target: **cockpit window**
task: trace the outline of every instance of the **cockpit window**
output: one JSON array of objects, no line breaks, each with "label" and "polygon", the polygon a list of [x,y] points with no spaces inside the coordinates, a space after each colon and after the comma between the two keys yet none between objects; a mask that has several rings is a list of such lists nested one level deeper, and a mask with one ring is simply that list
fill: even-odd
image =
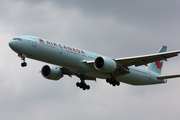
[{"label": "cockpit window", "polygon": [[13,38],[13,40],[17,40],[22,41],[22,39],[20,38]]}]

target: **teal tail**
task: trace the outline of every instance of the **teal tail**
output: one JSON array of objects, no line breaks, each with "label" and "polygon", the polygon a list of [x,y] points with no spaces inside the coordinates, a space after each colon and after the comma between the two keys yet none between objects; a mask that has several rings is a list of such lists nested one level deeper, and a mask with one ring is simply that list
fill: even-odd
[{"label": "teal tail", "polygon": [[[147,69],[148,69],[160,75],[161,75],[163,64],[164,60],[160,60],[162,61],[157,61],[149,64],[149,65]],[[166,46],[162,46],[162,47],[159,51],[159,52],[157,53],[166,52],[167,48]]]}]

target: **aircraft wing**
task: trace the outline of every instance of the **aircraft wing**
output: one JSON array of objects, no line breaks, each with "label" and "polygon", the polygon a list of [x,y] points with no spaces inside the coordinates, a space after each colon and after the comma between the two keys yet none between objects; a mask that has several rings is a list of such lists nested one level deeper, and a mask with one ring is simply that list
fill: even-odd
[{"label": "aircraft wing", "polygon": [[146,65],[147,67],[147,64],[161,60],[167,60],[169,58],[173,57],[178,56],[178,55],[180,52],[180,50],[176,51],[167,52],[152,54],[140,56],[131,57],[123,58],[117,58],[113,60],[117,61],[115,62],[121,65],[127,66],[131,66],[133,65],[137,66]]},{"label": "aircraft wing", "polygon": [[[61,71],[62,69],[63,74],[68,75],[70,77],[72,77],[72,75],[75,75],[80,78],[83,73],[73,70],[70,69],[65,67],[60,67]],[[86,76],[85,80],[95,80],[96,82],[96,78],[94,77]]]},{"label": "aircraft wing", "polygon": [[63,67],[60,67],[61,71],[62,69],[63,74],[65,74],[71,77],[72,77],[73,74],[74,76],[74,73],[67,68]]}]

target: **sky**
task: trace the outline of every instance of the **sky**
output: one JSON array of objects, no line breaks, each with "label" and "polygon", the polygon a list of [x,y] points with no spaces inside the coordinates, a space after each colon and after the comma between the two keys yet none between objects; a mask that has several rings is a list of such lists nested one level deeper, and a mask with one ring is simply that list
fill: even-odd
[{"label": "sky", "polygon": [[[0,120],[12,120],[16,119],[23,120],[30,120],[34,119],[43,120],[57,120],[61,119],[70,120],[98,120],[100,119],[107,120],[111,119],[116,120],[139,120],[143,119],[150,120],[154,119],[161,120],[167,120],[171,119],[176,120],[180,120],[180,103],[180,78],[169,80],[167,84],[144,86],[134,86],[122,83],[117,88],[107,84],[105,80],[97,79],[97,81],[86,81],[92,88],[88,91],[84,91],[76,87],[76,82],[81,81],[76,77],[71,77],[65,76],[58,81],[46,80],[39,72],[43,66],[47,64],[42,62],[29,59],[25,59],[28,65],[25,69],[20,66],[22,61],[9,47],[8,42],[14,37],[22,35],[30,35],[37,36],[65,44],[104,55],[114,58],[119,58],[143,55],[156,53],[162,45],[168,46],[168,51],[180,50],[180,13],[180,1],[176,0],[153,0],[149,1],[145,0],[128,1],[118,0],[50,0],[0,0],[0,35],[1,39],[0,56]],[[180,57],[176,57],[170,59],[164,63],[162,75],[179,74],[180,68]]]}]

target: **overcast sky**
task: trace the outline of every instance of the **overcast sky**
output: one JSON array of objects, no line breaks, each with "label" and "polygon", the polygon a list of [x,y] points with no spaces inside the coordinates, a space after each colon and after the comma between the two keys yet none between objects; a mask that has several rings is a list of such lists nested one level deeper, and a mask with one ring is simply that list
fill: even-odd
[{"label": "overcast sky", "polygon": [[[58,81],[53,81],[43,78],[39,72],[46,63],[28,59],[26,59],[28,65],[25,69],[20,66],[22,60],[8,47],[8,42],[14,37],[22,35],[29,35],[38,36],[72,46],[101,54],[115,58],[128,57],[156,53],[162,45],[168,46],[168,51],[176,50],[180,50],[180,1],[176,0],[153,0],[149,1],[143,0],[138,0],[130,2],[121,0],[55,0],[49,1],[41,0],[0,0],[0,35],[1,39],[0,56],[0,119],[3,120],[57,120],[61,119],[66,120],[127,120],[150,120],[154,119],[159,120],[180,120],[180,79],[169,80],[167,84],[147,86],[134,86],[122,83],[119,87],[113,87],[102,80],[98,79],[97,82],[86,81],[91,86],[91,90],[87,91],[77,88],[75,84],[80,80],[76,77],[64,77]],[[169,60],[164,64],[163,75],[175,74],[179,74],[180,70],[180,56]]]}]

